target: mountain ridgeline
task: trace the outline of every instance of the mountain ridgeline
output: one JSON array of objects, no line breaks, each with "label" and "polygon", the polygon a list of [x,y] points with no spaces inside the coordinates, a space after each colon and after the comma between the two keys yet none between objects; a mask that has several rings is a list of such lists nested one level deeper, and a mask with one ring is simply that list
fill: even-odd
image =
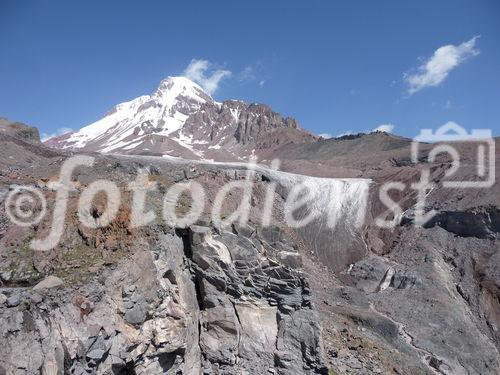
[{"label": "mountain ridgeline", "polygon": [[272,111],[269,106],[261,104],[251,104],[235,100],[220,102],[215,101],[197,84],[184,77],[170,77],[161,82],[157,90],[150,95],[141,96],[128,102],[118,104],[102,119],[75,132],[49,139],[45,144],[53,148],[74,149],[107,153],[165,155],[175,156],[190,159],[212,159],[226,161],[244,160],[253,155],[271,152],[287,144],[294,143],[306,143],[316,141],[318,137],[300,128],[295,120]]}]

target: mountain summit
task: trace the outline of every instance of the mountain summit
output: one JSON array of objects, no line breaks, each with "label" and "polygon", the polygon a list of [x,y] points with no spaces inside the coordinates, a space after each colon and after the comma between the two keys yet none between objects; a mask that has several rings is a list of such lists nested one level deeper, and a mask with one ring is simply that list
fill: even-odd
[{"label": "mountain summit", "polygon": [[218,103],[197,84],[184,77],[169,77],[162,81],[155,92],[117,105],[102,119],[75,132],[52,138],[46,141],[46,145],[57,148],[68,148],[107,153],[119,153],[167,155],[193,159],[240,160],[253,155],[266,155],[286,144],[295,143],[307,143],[315,141],[317,137],[301,129],[294,119],[283,117],[263,104],[249,104],[241,101],[231,100]]}]

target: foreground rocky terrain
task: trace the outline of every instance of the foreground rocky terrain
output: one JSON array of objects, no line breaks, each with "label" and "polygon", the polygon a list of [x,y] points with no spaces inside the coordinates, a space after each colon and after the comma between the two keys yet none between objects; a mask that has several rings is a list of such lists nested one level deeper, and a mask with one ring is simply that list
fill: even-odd
[{"label": "foreground rocky terrain", "polygon": [[[2,230],[0,323],[2,340],[0,369],[2,373],[67,373],[76,374],[97,373],[248,374],[252,373],[313,374],[327,373],[322,354],[321,329],[307,280],[300,270],[301,259],[294,241],[277,226],[246,225],[223,229],[202,220],[195,226],[176,228],[160,222],[135,230],[129,229],[129,211],[126,203],[110,228],[92,230],[81,225],[73,212],[68,212],[66,231],[60,244],[50,252],[39,252],[29,249],[29,241],[50,229],[51,217],[44,220],[38,227],[22,228],[11,224],[2,212]],[[2,139],[6,146],[22,148],[31,161],[25,164],[6,159],[2,171],[2,200],[18,184],[33,184],[44,189],[50,200],[55,196],[46,186],[68,155],[52,154],[35,139],[22,140],[14,135]],[[161,192],[175,182],[190,179],[208,179],[213,192],[219,184],[234,177],[235,171],[172,165],[161,160],[150,171],[161,187],[150,203],[156,210],[161,204]],[[132,179],[144,164],[131,159],[103,157],[94,169],[84,169],[76,175],[78,190],[102,175],[123,182]],[[71,195],[69,205],[76,205],[79,191]],[[39,158],[38,169],[29,169],[35,158]],[[30,352],[30,356],[19,356],[20,350]],[[228,201],[226,210],[231,210],[235,202]]]},{"label": "foreground rocky terrain", "polygon": [[[195,225],[178,228],[158,219],[143,228],[130,228],[130,195],[125,193],[118,217],[107,228],[89,229],[78,221],[76,206],[82,190],[99,177],[114,180],[124,193],[139,171],[147,169],[149,181],[158,183],[158,190],[148,196],[149,209],[160,212],[164,193],[176,182],[197,181],[207,188],[207,201],[212,204],[219,188],[228,181],[241,180],[246,173],[244,165],[181,161],[151,157],[91,154],[98,160],[92,168],[81,167],[74,173],[66,221],[67,229],[59,245],[49,252],[34,252],[28,245],[33,238],[43,238],[51,228],[50,214],[37,226],[22,228],[10,223],[3,206],[0,214],[0,373],[12,374],[162,374],[500,374],[500,278],[499,237],[500,229],[499,184],[487,189],[446,189],[438,185],[426,196],[426,210],[435,209],[439,213],[423,227],[413,226],[416,197],[409,184],[418,181],[422,170],[430,168],[432,181],[442,181],[451,166],[445,154],[430,164],[423,157],[419,164],[410,163],[409,140],[380,133],[282,147],[274,153],[282,159],[282,168],[294,175],[279,175],[262,168],[257,171],[248,224],[222,228],[212,221],[207,210]],[[340,178],[361,177],[370,180],[364,225],[358,230],[347,224],[362,206],[353,193],[340,207],[347,207],[334,232],[324,226],[322,218],[299,230],[284,226],[282,207],[288,193],[287,181],[303,174]],[[0,137],[0,199],[3,205],[9,192],[19,184],[41,188],[50,203],[57,194],[49,188],[70,152],[51,150],[39,143],[35,130],[5,122]],[[380,229],[374,220],[387,209],[378,199],[379,186],[388,181],[402,181],[407,188],[391,196],[402,203],[403,212],[395,229]],[[271,226],[262,226],[261,219],[266,189],[274,181],[280,185],[272,197],[275,204]],[[462,179],[474,176],[474,150],[466,144],[458,144],[464,166],[454,178]],[[236,191],[224,202],[223,215],[229,215],[238,206],[239,196]],[[181,214],[190,208],[190,201],[181,199],[177,209]],[[352,184],[336,180],[326,187],[341,186],[347,192]],[[94,201],[96,217],[103,210],[103,200]]]},{"label": "foreground rocky terrain", "polygon": [[[73,285],[64,277],[45,278],[31,290],[13,286],[5,290],[9,296],[5,303],[7,307],[2,313],[2,337],[6,340],[1,350],[4,373],[64,373],[79,374],[94,373],[179,374],[213,373],[222,374],[275,372],[283,374],[326,373],[320,354],[320,325],[311,306],[310,290],[305,279],[300,274],[261,254],[263,243],[270,248],[269,244],[248,227],[248,238],[228,232],[213,236],[210,227],[196,227],[179,231],[156,228],[148,242],[136,241],[123,259],[81,270],[87,259],[77,259],[84,254],[70,253],[64,256],[74,258],[64,272],[71,273],[73,269],[92,273],[82,285],[82,280],[75,280]],[[29,357],[19,357],[19,350],[30,352]],[[12,279],[19,282],[20,275],[14,274]],[[84,256],[92,256],[92,250],[88,249]],[[280,231],[276,231],[270,235],[280,236]]]}]

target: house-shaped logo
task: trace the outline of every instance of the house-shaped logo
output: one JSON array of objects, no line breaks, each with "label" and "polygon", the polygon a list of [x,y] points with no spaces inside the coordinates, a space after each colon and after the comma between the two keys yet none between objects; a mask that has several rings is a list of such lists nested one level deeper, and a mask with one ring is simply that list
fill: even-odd
[{"label": "house-shaped logo", "polygon": [[411,156],[413,164],[419,162],[419,151],[421,143],[432,143],[433,147],[429,152],[427,156],[427,162],[433,162],[438,154],[447,153],[452,157],[452,168],[446,172],[445,178],[451,178],[459,168],[461,160],[459,150],[462,143],[472,143],[476,145],[477,149],[476,160],[477,166],[475,174],[478,177],[467,181],[447,180],[442,181],[443,187],[474,188],[487,188],[493,186],[495,182],[495,143],[490,129],[473,129],[469,134],[464,128],[453,122],[449,122],[439,128],[434,132],[430,129],[422,129],[419,135],[413,139],[411,147]]}]

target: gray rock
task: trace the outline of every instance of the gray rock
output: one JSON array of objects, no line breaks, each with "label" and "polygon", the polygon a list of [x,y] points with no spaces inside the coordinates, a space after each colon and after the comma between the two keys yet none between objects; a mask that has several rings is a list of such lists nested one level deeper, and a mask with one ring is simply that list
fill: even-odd
[{"label": "gray rock", "polygon": [[43,301],[43,297],[39,294],[38,293],[34,293],[30,295],[30,299],[32,303],[37,304],[42,302]]},{"label": "gray rock", "polygon": [[236,363],[240,333],[240,328],[234,307],[226,297],[222,305],[207,309],[202,312],[201,319],[200,345],[204,353],[209,361],[229,365],[233,365]]},{"label": "gray rock", "polygon": [[134,304],[132,308],[128,309],[125,313],[124,317],[127,322],[131,324],[139,324],[143,323],[146,319],[147,315],[147,308],[148,307],[143,304],[139,303],[138,304]]},{"label": "gray rock", "polygon": [[247,224],[235,223],[233,225],[233,231],[234,231],[236,235],[241,236],[248,238],[252,236],[254,234],[255,230],[254,228]]},{"label": "gray rock", "polygon": [[93,360],[98,361],[102,359],[106,352],[104,350],[100,349],[96,349],[92,350],[86,354],[86,357]]},{"label": "gray rock", "polygon": [[9,297],[8,297],[6,301],[6,305],[9,307],[14,307],[18,306],[21,302],[21,298],[20,294],[14,294]]},{"label": "gray rock", "polygon": [[55,276],[48,276],[43,280],[33,287],[34,292],[35,291],[41,291],[46,289],[55,288],[60,286],[64,284],[64,282],[59,278]]},{"label": "gray rock", "polygon": [[135,303],[131,301],[127,301],[129,300],[125,301],[124,301],[123,305],[125,309],[130,309],[134,307]]},{"label": "gray rock", "polygon": [[0,280],[6,282],[10,281],[12,277],[12,271],[0,271]]}]

